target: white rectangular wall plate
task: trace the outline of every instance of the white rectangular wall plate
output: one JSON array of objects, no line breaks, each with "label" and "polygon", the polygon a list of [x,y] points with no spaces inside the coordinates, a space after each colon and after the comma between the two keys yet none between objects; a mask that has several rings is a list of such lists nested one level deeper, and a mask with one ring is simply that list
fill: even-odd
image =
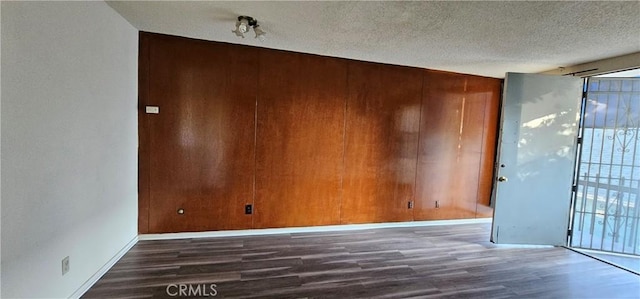
[{"label": "white rectangular wall plate", "polygon": [[159,107],[157,106],[146,106],[145,108],[145,112],[148,114],[159,114]]}]

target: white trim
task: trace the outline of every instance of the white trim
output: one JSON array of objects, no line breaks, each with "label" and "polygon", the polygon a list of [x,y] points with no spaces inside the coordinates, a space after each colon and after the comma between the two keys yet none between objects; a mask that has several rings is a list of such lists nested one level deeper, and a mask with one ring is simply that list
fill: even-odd
[{"label": "white trim", "polygon": [[82,285],[68,298],[79,298],[93,286],[108,270],[112,268],[114,264],[120,260],[139,240],[138,236],[136,236],[127,244],[103,266]]},{"label": "white trim", "polygon": [[602,75],[595,76],[595,77],[602,78],[612,78],[610,77],[617,78],[636,78],[640,77],[640,67],[635,69],[624,71],[615,72]]},{"label": "white trim", "polygon": [[313,226],[309,227],[298,227],[276,228],[238,230],[196,232],[173,233],[151,234],[142,234],[138,236],[138,240],[165,240],[176,239],[221,237],[244,236],[284,234],[298,233],[319,232],[344,231],[387,228],[414,227],[446,225],[468,224],[491,223],[492,218],[478,218],[476,219],[442,220],[432,221],[391,222],[385,223],[352,224],[346,225]]},{"label": "white trim", "polygon": [[519,248],[520,249],[535,249],[554,248],[559,246],[549,245],[540,245],[520,244],[496,244],[494,243],[495,248],[500,249],[504,248],[507,249]]},{"label": "white trim", "polygon": [[[629,268],[625,266],[598,256],[593,254],[601,254],[605,253],[594,250],[587,250],[579,248],[575,248],[566,246],[562,246],[566,249],[599,261],[607,264],[621,269],[632,273],[640,276],[640,274],[637,270]],[[629,255],[612,253],[608,255],[616,256],[629,257]]]},{"label": "white trim", "polygon": [[573,249],[589,254],[596,254],[607,255],[623,257],[630,258],[638,259],[640,262],[640,256],[638,256],[630,254],[619,253],[613,252],[600,251],[596,250],[592,250],[575,247]]},{"label": "white trim", "polygon": [[580,77],[596,76],[616,72],[640,68],[640,52],[636,52],[630,54],[604,59],[570,66],[562,67],[544,72],[541,74],[558,75],[572,75]]}]

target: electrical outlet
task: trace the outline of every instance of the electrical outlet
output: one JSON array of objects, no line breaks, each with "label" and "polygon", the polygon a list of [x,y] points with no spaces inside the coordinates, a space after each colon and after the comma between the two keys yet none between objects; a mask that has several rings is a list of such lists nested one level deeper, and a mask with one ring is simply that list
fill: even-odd
[{"label": "electrical outlet", "polygon": [[62,275],[65,275],[70,269],[69,256],[68,256],[64,258],[63,257],[62,264]]},{"label": "electrical outlet", "polygon": [[248,204],[246,205],[245,206],[245,214],[249,215],[253,213],[253,209],[252,205]]},{"label": "electrical outlet", "polygon": [[440,208],[439,201],[435,201],[435,208]]}]

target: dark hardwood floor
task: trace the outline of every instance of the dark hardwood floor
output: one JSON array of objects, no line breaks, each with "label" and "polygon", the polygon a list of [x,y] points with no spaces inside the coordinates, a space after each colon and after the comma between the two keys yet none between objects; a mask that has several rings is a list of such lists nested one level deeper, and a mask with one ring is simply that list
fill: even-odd
[{"label": "dark hardwood floor", "polygon": [[172,240],[164,241],[140,241],[82,297],[85,298],[124,298],[171,297],[166,290],[170,284],[169,293],[179,296],[178,289],[180,284],[191,284],[192,289],[200,288],[200,295],[213,295],[209,285],[215,283],[216,297],[225,298],[464,298],[640,298],[640,277],[609,265],[563,248],[522,248],[507,246],[497,246],[489,242],[489,224],[442,226],[377,229],[340,232],[306,233],[262,236]]}]

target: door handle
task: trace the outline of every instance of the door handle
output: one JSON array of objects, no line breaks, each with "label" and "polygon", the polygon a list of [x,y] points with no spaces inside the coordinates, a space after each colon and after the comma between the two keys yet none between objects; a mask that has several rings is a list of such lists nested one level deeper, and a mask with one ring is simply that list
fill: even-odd
[{"label": "door handle", "polygon": [[502,176],[498,178],[499,183],[500,182],[504,182],[508,181],[507,177],[503,176]]}]

